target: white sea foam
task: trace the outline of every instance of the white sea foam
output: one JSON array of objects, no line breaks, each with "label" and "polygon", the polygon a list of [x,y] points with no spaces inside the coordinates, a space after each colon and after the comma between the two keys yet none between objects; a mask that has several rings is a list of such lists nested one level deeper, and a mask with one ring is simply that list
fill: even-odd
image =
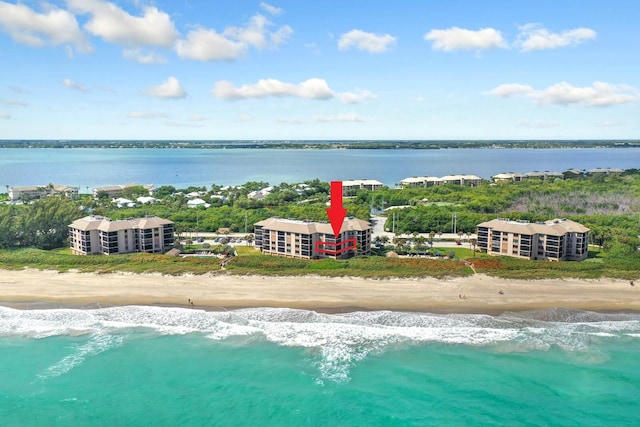
[{"label": "white sea foam", "polygon": [[213,340],[223,340],[233,337],[247,336],[284,346],[307,348],[317,359],[317,365],[324,378],[340,381],[347,380],[350,368],[368,355],[399,347],[432,343],[490,347],[501,352],[545,351],[553,347],[569,352],[586,352],[601,340],[612,339],[617,336],[640,337],[640,314],[604,314],[567,310],[548,310],[519,313],[506,313],[501,316],[416,313],[381,311],[340,314],[324,314],[306,310],[263,308],[244,309],[227,312],[210,312],[185,308],[127,306],[92,310],[55,309],[51,310],[16,310],[0,306],[0,336],[21,336],[40,338],[57,335],[91,334],[92,339],[43,373],[43,377],[52,377],[68,371],[90,356],[121,343],[123,337],[142,332],[166,335],[200,333]]},{"label": "white sea foam", "polygon": [[110,335],[103,333],[99,333],[92,336],[89,341],[76,347],[73,352],[48,368],[43,372],[38,375],[39,379],[44,380],[62,375],[84,362],[87,358],[96,355],[114,347],[121,345],[123,340],[123,336]]}]

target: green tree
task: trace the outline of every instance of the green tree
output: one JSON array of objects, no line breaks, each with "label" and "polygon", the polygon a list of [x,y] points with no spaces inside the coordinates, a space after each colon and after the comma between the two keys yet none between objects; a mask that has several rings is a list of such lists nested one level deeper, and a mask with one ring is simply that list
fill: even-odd
[{"label": "green tree", "polygon": [[28,206],[18,218],[19,228],[17,241],[24,247],[35,247],[41,249],[51,249],[64,246],[68,235],[68,225],[83,214],[74,203],[62,198],[53,196],[38,200]]}]

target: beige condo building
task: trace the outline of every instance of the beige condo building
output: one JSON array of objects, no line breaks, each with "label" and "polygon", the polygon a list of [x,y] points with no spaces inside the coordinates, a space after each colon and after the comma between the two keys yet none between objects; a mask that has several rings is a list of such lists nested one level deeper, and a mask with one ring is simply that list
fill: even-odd
[{"label": "beige condo building", "polygon": [[77,197],[79,192],[79,187],[56,184],[46,184],[48,185],[16,187],[9,187],[8,192],[9,200],[14,201],[22,200],[24,201],[31,200],[54,195],[59,195],[71,199]]},{"label": "beige condo building", "polygon": [[381,182],[376,180],[368,179],[360,179],[356,180],[348,180],[342,181],[343,189],[343,196],[350,196],[355,195],[356,191],[362,189],[370,191],[374,191],[382,188],[385,185]]},{"label": "beige condo building", "polygon": [[356,218],[345,218],[337,242],[330,224],[307,221],[301,221],[277,218],[270,218],[254,224],[255,247],[265,254],[306,259],[318,259],[325,258],[344,259],[359,255],[368,255],[371,251],[371,228],[370,223]]},{"label": "beige condo building", "polygon": [[173,247],[174,239],[174,223],[166,219],[155,217],[134,218],[125,220],[113,220],[100,216],[88,216],[77,220],[69,225],[69,241],[72,254],[80,255],[101,254],[108,255],[130,253],[135,252],[164,253]]},{"label": "beige condo building", "polygon": [[498,256],[508,256],[536,260],[562,261],[569,260],[582,261],[588,257],[588,235],[590,230],[581,224],[567,219],[555,219],[540,223],[532,223],[524,221],[515,221],[504,219],[495,219],[490,221],[481,223],[477,226],[478,248],[482,252]]}]

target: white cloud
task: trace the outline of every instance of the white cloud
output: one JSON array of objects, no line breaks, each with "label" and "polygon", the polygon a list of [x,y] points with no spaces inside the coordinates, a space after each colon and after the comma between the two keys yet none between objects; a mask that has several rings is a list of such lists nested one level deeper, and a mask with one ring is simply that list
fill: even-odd
[{"label": "white cloud", "polygon": [[186,38],[179,40],[176,44],[176,52],[182,58],[203,61],[225,60],[230,61],[242,56],[246,53],[247,48],[246,44],[233,41],[211,29],[200,28],[189,32]]},{"label": "white cloud", "polygon": [[546,129],[558,127],[560,123],[554,122],[541,121],[537,122],[532,122],[528,120],[523,120],[516,123],[516,126],[521,128],[538,129]]},{"label": "white cloud", "polygon": [[83,27],[92,34],[100,37],[109,42],[124,46],[155,46],[171,48],[179,35],[172,21],[168,14],[159,10],[155,7],[145,7],[142,16],[133,16],[115,4],[100,0],[68,0],[69,9],[80,14],[90,14],[91,18]]},{"label": "white cloud", "polygon": [[279,28],[274,32],[268,34],[270,38],[272,43],[277,46],[285,42],[292,36],[294,32],[292,28],[288,25],[284,25]]},{"label": "white cloud", "polygon": [[277,118],[276,121],[277,123],[290,124],[302,124],[303,122],[301,120],[293,118]]},{"label": "white cloud", "polygon": [[238,119],[241,122],[248,122],[253,121],[253,118],[249,115],[243,114],[239,116]]},{"label": "white cloud", "polygon": [[293,34],[293,30],[287,25],[282,26],[273,31],[268,30],[273,24],[262,15],[256,13],[245,27],[238,27],[234,26],[228,27],[220,34],[215,29],[199,28],[189,32],[186,38],[180,39],[176,44],[176,51],[181,58],[205,61],[212,61],[221,60],[232,61],[244,55],[250,47],[261,49],[275,47],[283,43]]},{"label": "white cloud", "polygon": [[124,58],[136,61],[138,63],[147,65],[150,64],[163,64],[167,62],[164,56],[153,51],[144,52],[138,48],[128,49],[123,50],[123,56]]},{"label": "white cloud", "polygon": [[338,48],[341,50],[345,50],[353,48],[371,53],[379,53],[386,52],[391,46],[395,45],[397,39],[389,34],[375,34],[355,29],[340,35],[338,42]]},{"label": "white cloud", "polygon": [[329,99],[334,97],[335,95],[329,87],[324,79],[312,78],[297,84],[286,83],[275,79],[263,79],[252,85],[244,85],[238,88],[228,81],[220,81],[216,82],[212,90],[212,94],[220,99],[233,100],[251,98],[262,98],[270,96],[277,97],[295,97],[311,99]]},{"label": "white cloud", "polygon": [[9,119],[13,116],[7,112],[0,111],[0,119]]},{"label": "white cloud", "polygon": [[117,93],[116,92],[114,89],[108,86],[102,85],[96,85],[95,88],[102,91],[113,94]]},{"label": "white cloud", "polygon": [[514,95],[533,92],[534,90],[531,86],[522,84],[514,83],[508,84],[502,84],[488,92],[487,93],[505,98]]},{"label": "white cloud", "polygon": [[283,13],[283,9],[271,5],[264,2],[260,2],[260,7],[267,12],[272,15],[275,16],[279,15]]},{"label": "white cloud", "polygon": [[19,100],[13,99],[5,99],[4,98],[3,103],[7,105],[17,106],[26,107],[29,105],[27,102]]},{"label": "white cloud", "polygon": [[167,118],[166,117],[168,116],[164,113],[150,112],[136,111],[132,111],[127,114],[127,118],[142,119]]},{"label": "white cloud", "polygon": [[378,96],[367,90],[364,90],[357,93],[347,92],[339,94],[341,101],[347,104],[354,104],[359,103],[366,100],[378,98],[376,97]]},{"label": "white cloud", "polygon": [[145,92],[148,95],[160,98],[173,99],[178,99],[186,97],[187,93],[176,78],[171,75],[168,79],[161,84],[157,86],[153,86],[147,89]]},{"label": "white cloud", "polygon": [[12,4],[0,0],[0,31],[8,33],[13,40],[19,43],[34,47],[42,47],[48,45],[73,45],[77,51],[84,53],[93,52],[85,33],[82,32],[74,15],[66,11],[51,5],[45,4],[47,10],[40,14],[23,4]]},{"label": "white cloud", "polygon": [[229,27],[222,32],[225,36],[258,49],[264,49],[269,47],[268,37],[274,45],[278,45],[287,40],[294,31],[288,26],[281,26],[274,32],[270,32],[267,28],[272,24],[262,15],[256,13],[250,20],[246,27]]},{"label": "white cloud", "polygon": [[361,116],[353,112],[349,112],[351,113],[347,113],[339,115],[321,116],[317,116],[315,119],[316,122],[363,122],[365,121]]},{"label": "white cloud", "polygon": [[444,30],[432,30],[424,35],[424,40],[433,42],[432,47],[435,50],[449,51],[460,50],[478,50],[500,48],[507,48],[508,46],[502,36],[500,31],[491,28],[487,28],[476,31],[464,29],[456,27]]},{"label": "white cloud", "polygon": [[84,92],[87,92],[88,90],[86,86],[80,83],[71,80],[67,78],[66,77],[63,81],[64,86],[68,88]]},{"label": "white cloud", "polygon": [[19,93],[27,93],[29,92],[25,89],[19,86],[12,85],[7,87],[14,92]]},{"label": "white cloud", "polygon": [[622,104],[640,99],[640,92],[635,88],[625,85],[615,85],[596,81],[589,87],[576,87],[564,82],[555,84],[543,90],[530,94],[536,101],[538,105],[552,104],[567,105],[577,103],[582,103],[591,106],[602,107]]},{"label": "white cloud", "polygon": [[528,85],[514,83],[500,85],[487,93],[503,97],[508,97],[513,95],[522,94],[535,100],[537,105],[557,104],[559,105],[582,104],[597,107],[603,107],[627,103],[633,101],[640,100],[640,91],[632,86],[626,85],[617,85],[596,81],[591,86],[583,87],[576,87],[566,82],[563,82],[552,85],[543,90],[536,90]]},{"label": "white cloud", "polygon": [[204,127],[204,124],[200,123],[184,123],[172,121],[167,121],[165,124],[170,127],[187,128],[200,128]]},{"label": "white cloud", "polygon": [[196,114],[192,116],[190,120],[193,121],[205,121],[206,119],[206,118],[198,114]]},{"label": "white cloud", "polygon": [[520,33],[515,43],[523,51],[552,49],[566,46],[577,45],[588,40],[595,39],[597,35],[594,30],[587,28],[578,28],[564,31],[560,33],[553,33],[543,27],[539,24],[532,23],[519,27]]},{"label": "white cloud", "polygon": [[613,121],[603,121],[605,122],[600,122],[595,124],[594,126],[599,127],[609,128],[610,127],[619,127],[624,126],[624,123],[623,122]]}]

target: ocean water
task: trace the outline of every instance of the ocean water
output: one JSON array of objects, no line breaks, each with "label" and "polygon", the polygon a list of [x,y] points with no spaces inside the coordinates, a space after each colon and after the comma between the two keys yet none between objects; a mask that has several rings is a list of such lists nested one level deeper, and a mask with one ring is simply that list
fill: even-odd
[{"label": "ocean water", "polygon": [[529,149],[353,150],[338,149],[318,150],[291,149],[118,149],[8,149],[0,149],[0,193],[8,186],[44,185],[51,183],[79,186],[83,194],[98,186],[133,183],[175,186],[182,189],[188,186],[238,185],[251,181],[265,181],[275,185],[283,182],[294,183],[317,178],[326,181],[370,178],[391,186],[410,176],[443,176],[453,174],[473,174],[486,179],[500,172],[527,172],[535,170],[563,171],[571,168],[588,169],[599,167],[639,168],[640,148]]},{"label": "ocean water", "polygon": [[204,425],[315,426],[499,425],[630,426],[640,425],[640,314],[603,314],[562,309],[503,314],[499,316],[389,312],[384,311],[325,314],[302,310],[259,308],[219,312],[183,308],[129,306],[87,310],[69,309],[19,310],[0,306],[0,418],[2,426],[113,426],[118,425],[149,426]]}]

